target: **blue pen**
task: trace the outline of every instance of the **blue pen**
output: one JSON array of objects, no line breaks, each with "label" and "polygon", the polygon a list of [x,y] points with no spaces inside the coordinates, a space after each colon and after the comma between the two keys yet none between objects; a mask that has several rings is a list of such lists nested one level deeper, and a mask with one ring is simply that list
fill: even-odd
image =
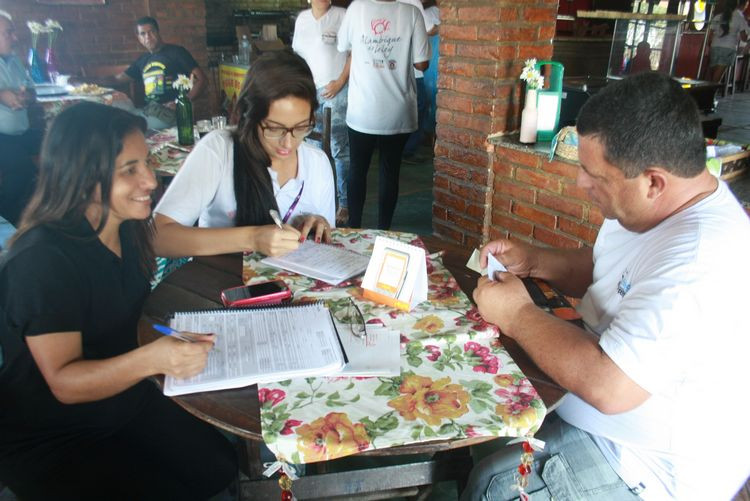
[{"label": "blue pen", "polygon": [[182,332],[165,325],[159,324],[152,324],[152,327],[157,331],[165,335],[174,337],[183,341],[190,342],[195,342],[195,340]]}]

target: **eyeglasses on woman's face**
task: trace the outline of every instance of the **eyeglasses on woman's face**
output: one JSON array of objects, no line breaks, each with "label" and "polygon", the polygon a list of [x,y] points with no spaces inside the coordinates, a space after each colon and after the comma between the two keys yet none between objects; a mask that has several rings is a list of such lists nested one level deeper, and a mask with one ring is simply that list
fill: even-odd
[{"label": "eyeglasses on woman's face", "polygon": [[272,139],[279,140],[284,138],[289,132],[294,139],[302,139],[309,135],[314,130],[314,124],[313,122],[302,125],[298,125],[290,128],[278,125],[269,125],[262,123],[260,125],[263,135],[267,139]]}]

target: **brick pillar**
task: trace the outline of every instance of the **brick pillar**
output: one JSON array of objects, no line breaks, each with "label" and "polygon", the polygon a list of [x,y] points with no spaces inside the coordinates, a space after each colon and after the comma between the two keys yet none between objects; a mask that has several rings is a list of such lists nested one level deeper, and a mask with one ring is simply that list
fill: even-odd
[{"label": "brick pillar", "polygon": [[[440,5],[442,22],[440,29],[441,34],[434,188],[433,233],[467,245],[475,246],[488,237],[492,216],[494,173],[498,159],[487,147],[486,138],[490,133],[517,130],[520,117],[520,87],[519,77],[524,60],[531,57],[551,59],[557,7],[557,0],[442,0]],[[501,197],[496,203],[508,203]]]}]

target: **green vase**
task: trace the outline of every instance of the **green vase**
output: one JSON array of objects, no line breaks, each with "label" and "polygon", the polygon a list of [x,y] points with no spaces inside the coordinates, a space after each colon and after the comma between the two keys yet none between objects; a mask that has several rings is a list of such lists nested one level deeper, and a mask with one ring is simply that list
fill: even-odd
[{"label": "green vase", "polygon": [[193,119],[192,104],[186,92],[180,92],[176,100],[176,107],[175,107],[178,136],[178,141],[180,145],[194,145],[194,138]]}]

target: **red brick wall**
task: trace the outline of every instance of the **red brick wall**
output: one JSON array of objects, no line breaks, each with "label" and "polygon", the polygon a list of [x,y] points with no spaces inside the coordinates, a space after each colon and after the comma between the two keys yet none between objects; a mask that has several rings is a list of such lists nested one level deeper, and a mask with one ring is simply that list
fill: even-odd
[{"label": "red brick wall", "polygon": [[549,162],[545,155],[497,146],[491,155],[494,175],[489,227],[487,236],[491,239],[506,237],[554,247],[574,248],[593,243],[597,231],[603,220],[600,211],[589,202],[585,193],[575,186],[577,168],[574,164],[560,161]]},{"label": "red brick wall", "polygon": [[577,246],[591,242],[601,218],[575,187],[575,167],[566,164],[542,162],[541,157],[500,147],[487,148],[486,137],[491,133],[516,131],[519,125],[522,87],[518,78],[525,58],[551,59],[558,1],[554,0],[443,0],[440,4],[442,21],[441,34],[433,215],[433,230],[437,234],[467,245],[475,246],[489,238],[509,236],[548,245]]},{"label": "red brick wall", "polygon": [[[19,42],[18,54],[24,58],[31,44],[26,22],[32,20],[43,22],[48,18],[56,19],[62,24],[64,31],[56,40],[55,45],[62,72],[78,74],[82,65],[118,65],[132,63],[144,50],[136,39],[134,21],[140,17],[150,15],[157,19],[163,39],[167,42],[184,46],[207,73],[207,62],[205,16],[205,0],[107,0],[106,5],[88,6],[65,5],[55,6],[38,4],[35,0],[4,0],[0,7],[12,15],[16,25]],[[195,102],[196,116],[210,115],[210,100],[205,97]],[[38,48],[46,48],[46,37],[40,37]]]}]

